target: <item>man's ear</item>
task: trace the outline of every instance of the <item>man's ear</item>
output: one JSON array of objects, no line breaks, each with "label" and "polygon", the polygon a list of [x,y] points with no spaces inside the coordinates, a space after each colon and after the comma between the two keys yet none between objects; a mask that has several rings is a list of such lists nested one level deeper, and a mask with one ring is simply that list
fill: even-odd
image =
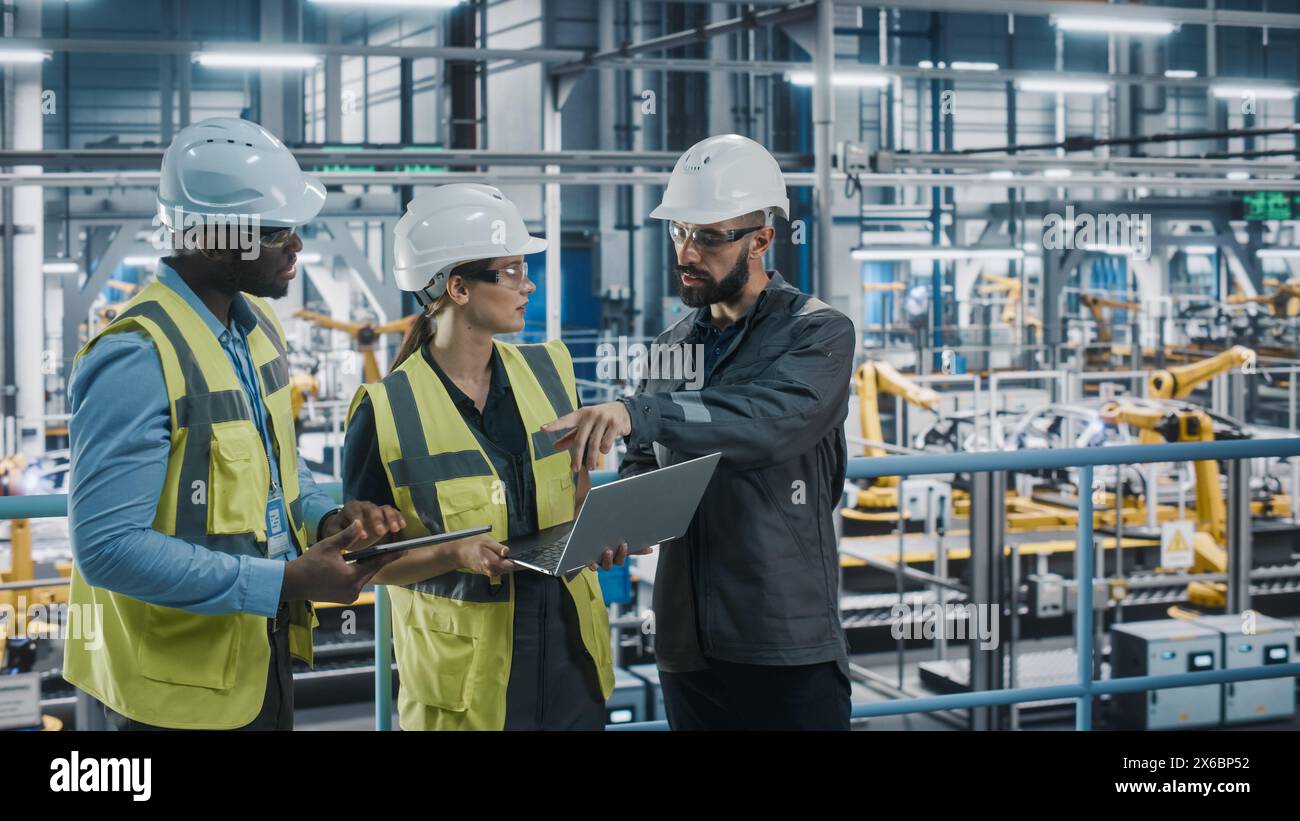
[{"label": "man's ear", "polygon": [[755,238],[750,248],[750,256],[755,258],[763,256],[771,246],[774,240],[775,232],[773,226],[766,226],[753,234]]}]

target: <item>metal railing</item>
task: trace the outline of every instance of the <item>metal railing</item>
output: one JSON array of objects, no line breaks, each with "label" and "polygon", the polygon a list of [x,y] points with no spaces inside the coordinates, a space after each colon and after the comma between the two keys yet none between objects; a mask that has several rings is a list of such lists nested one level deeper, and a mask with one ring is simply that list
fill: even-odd
[{"label": "metal railing", "polygon": [[[1080,488],[1091,488],[1093,467],[1104,465],[1300,456],[1300,437],[1189,443],[875,457],[849,459],[848,478],[869,479],[881,477],[1080,468]],[[1076,730],[1091,730],[1093,696],[1264,679],[1300,676],[1300,663],[1249,667],[1200,672],[1100,680],[1093,679],[1093,597],[1080,594],[1075,619],[1078,681],[1069,685],[999,689],[853,705],[851,716],[861,718],[1012,705],[1046,700],[1069,699],[1076,700]],[[391,730],[392,698],[391,616],[384,586],[375,586],[375,713],[377,730]],[[0,519],[58,517],[67,515],[66,494],[31,497],[0,497]],[[1078,583],[1094,578],[1092,493],[1080,493],[1075,552],[1075,578]],[[665,720],[612,725],[608,729],[649,730],[669,728]],[[593,472],[593,485],[613,480],[615,471]],[[338,484],[320,486],[338,496]]]}]

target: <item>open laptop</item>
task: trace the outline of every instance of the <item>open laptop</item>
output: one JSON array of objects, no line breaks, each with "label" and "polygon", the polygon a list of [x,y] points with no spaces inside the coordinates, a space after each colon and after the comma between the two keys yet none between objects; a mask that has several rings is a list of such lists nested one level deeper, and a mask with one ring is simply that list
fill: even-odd
[{"label": "open laptop", "polygon": [[594,487],[589,492],[575,520],[544,529],[533,535],[510,540],[505,543],[510,549],[506,558],[523,567],[549,575],[562,576],[599,560],[604,550],[627,542],[629,553],[682,536],[689,525],[720,458],[720,452],[635,476]]}]

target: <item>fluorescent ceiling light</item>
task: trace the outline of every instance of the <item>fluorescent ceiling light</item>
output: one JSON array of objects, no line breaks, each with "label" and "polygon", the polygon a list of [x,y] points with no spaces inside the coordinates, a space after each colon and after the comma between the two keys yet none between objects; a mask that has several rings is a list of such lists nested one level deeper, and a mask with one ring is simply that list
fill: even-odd
[{"label": "fluorescent ceiling light", "polygon": [[14,48],[0,48],[0,64],[31,64],[40,63],[50,58],[50,53],[36,49]]},{"label": "fluorescent ceiling light", "polygon": [[1011,179],[1015,177],[1014,171],[1006,170],[997,170],[989,173],[988,177],[991,179]]},{"label": "fluorescent ceiling light", "polygon": [[1164,72],[1165,77],[1173,79],[1191,79],[1195,78],[1199,75],[1195,70],[1177,69],[1169,69]]},{"label": "fluorescent ceiling light", "polygon": [[319,64],[320,58],[314,55],[304,54],[274,54],[243,52],[204,52],[194,55],[194,61],[206,67],[225,68],[311,68]]},{"label": "fluorescent ceiling light", "polygon": [[929,60],[923,60],[918,62],[918,67],[924,69],[930,69],[934,68],[934,63]]},{"label": "fluorescent ceiling light", "polygon": [[1024,250],[1016,248],[946,247],[933,247],[929,248],[857,248],[850,253],[854,260],[874,261],[945,260],[992,259],[1023,260]]},{"label": "fluorescent ceiling light", "polygon": [[1103,94],[1109,92],[1110,86],[1109,82],[1098,80],[1083,80],[1045,79],[1024,79],[1017,81],[1016,85],[1019,90],[1027,92],[1059,93]]},{"label": "fluorescent ceiling light", "polygon": [[1183,253],[1190,255],[1214,255],[1218,250],[1217,246],[1207,245],[1191,245],[1182,247]]},{"label": "fluorescent ceiling light", "polygon": [[1137,253],[1137,249],[1133,246],[1097,244],[1084,244],[1077,247],[1085,251],[1120,256],[1133,255]]},{"label": "fluorescent ceiling light", "polygon": [[80,272],[80,266],[75,261],[56,260],[45,262],[42,267],[43,273],[52,275],[61,274],[74,274]]},{"label": "fluorescent ceiling light", "polygon": [[1267,248],[1258,250],[1257,255],[1260,259],[1277,258],[1295,258],[1300,257],[1300,248],[1294,247],[1281,247],[1277,248]]},{"label": "fluorescent ceiling light", "polygon": [[1072,173],[1071,169],[1058,167],[1054,168],[1047,168],[1042,172],[1044,177],[1055,179],[1070,177]]},{"label": "fluorescent ceiling light", "polygon": [[321,254],[316,252],[302,252],[297,255],[297,261],[307,264],[319,264],[322,260]]},{"label": "fluorescent ceiling light", "polygon": [[999,70],[999,64],[991,62],[975,62],[955,61],[951,63],[951,67],[956,70],[977,71],[990,72]]},{"label": "fluorescent ceiling light", "polygon": [[865,231],[861,233],[860,244],[866,246],[891,245],[928,245],[934,241],[933,233],[926,231]]},{"label": "fluorescent ceiling light", "polygon": [[155,256],[127,256],[122,259],[122,264],[135,267],[153,267],[157,265],[159,257]]},{"label": "fluorescent ceiling light", "polygon": [[[889,75],[874,73],[852,72],[837,72],[832,75],[832,84],[836,86],[870,87],[881,88],[889,85],[891,79]],[[816,80],[814,72],[809,71],[788,72],[785,78],[795,85],[806,86],[813,86]]]},{"label": "fluorescent ceiling light", "polygon": [[1231,171],[1225,175],[1228,180],[1238,181],[1250,179],[1251,175],[1249,172],[1241,171]]},{"label": "fluorescent ceiling light", "polygon": [[381,7],[385,6],[396,7],[429,8],[451,8],[461,4],[464,0],[310,0],[320,5],[367,7]]},{"label": "fluorescent ceiling light", "polygon": [[1256,87],[1237,85],[1213,85],[1211,91],[1216,98],[1238,98],[1252,96],[1258,99],[1273,100],[1290,99],[1296,96],[1297,92],[1296,88],[1270,87]]},{"label": "fluorescent ceiling light", "polygon": [[1133,19],[1086,16],[1055,15],[1050,19],[1059,30],[1075,32],[1153,35],[1161,36],[1170,34],[1179,28],[1178,24],[1170,21]]}]

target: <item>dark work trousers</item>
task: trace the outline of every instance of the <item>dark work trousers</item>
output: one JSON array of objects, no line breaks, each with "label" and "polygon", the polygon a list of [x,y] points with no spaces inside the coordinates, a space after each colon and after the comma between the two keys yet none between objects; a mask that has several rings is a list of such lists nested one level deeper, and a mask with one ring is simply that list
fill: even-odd
[{"label": "dark work trousers", "polygon": [[710,659],[706,670],[678,673],[660,672],[660,680],[668,722],[672,730],[846,730],[850,729],[851,691],[849,680],[835,662],[794,666],[755,665],[726,662]]},{"label": "dark work trousers", "polygon": [[[289,613],[288,604],[282,603],[274,621],[267,620],[268,637],[271,651],[265,695],[261,711],[249,724],[237,729],[242,730],[292,730],[294,726],[294,709],[292,663],[288,643]],[[122,731],[141,731],[170,729],[155,726],[132,720],[104,706],[107,729]]]},{"label": "dark work trousers", "polygon": [[582,642],[574,603],[561,579],[525,570],[514,572],[515,602],[513,646],[506,701],[505,730],[603,730],[606,722],[605,706],[594,665]]}]

